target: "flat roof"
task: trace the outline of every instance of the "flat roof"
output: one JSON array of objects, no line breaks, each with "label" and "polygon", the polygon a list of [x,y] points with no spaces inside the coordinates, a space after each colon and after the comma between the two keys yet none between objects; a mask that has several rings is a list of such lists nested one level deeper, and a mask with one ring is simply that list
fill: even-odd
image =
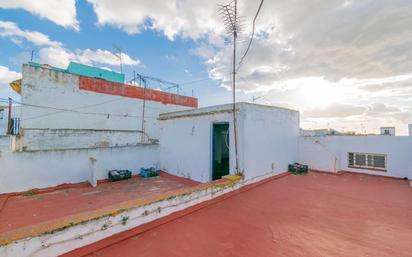
[{"label": "flat roof", "polygon": [[[203,107],[195,109],[179,111],[164,113],[159,114],[159,120],[164,120],[180,118],[189,117],[211,115],[222,113],[233,113],[233,104],[221,104],[223,105],[218,105]],[[257,104],[245,102],[240,102],[236,104],[236,108],[238,112],[240,108],[241,109],[247,107],[252,107],[264,109],[275,109],[289,111],[294,112],[298,112],[298,111],[286,108],[268,105]]]},{"label": "flat roof", "polygon": [[221,255],[228,256],[355,256],[407,257],[411,255],[412,249],[412,191],[407,181],[368,175],[348,173],[341,175],[310,173],[303,176],[288,175],[267,182],[245,191],[240,191],[230,197],[224,198],[198,210],[185,213],[164,223],[153,223],[153,227],[131,234],[125,239],[121,233],[85,247],[82,256],[97,256],[104,257],[120,256],[124,257],[141,256],[188,256],[205,257]]},{"label": "flat roof", "polygon": [[97,213],[104,212],[111,208],[117,208],[116,205],[122,202],[126,202],[132,200],[151,201],[157,196],[166,196],[178,190],[195,186],[201,183],[172,175],[161,171],[160,176],[149,178],[143,178],[139,176],[134,176],[130,179],[116,182],[103,181],[98,183],[97,187],[92,187],[88,183],[68,184],[55,187],[13,194],[0,194],[0,243],[11,238],[31,236],[34,230],[38,235],[53,230],[60,227],[66,226],[68,221],[75,221],[81,219],[86,220]]}]

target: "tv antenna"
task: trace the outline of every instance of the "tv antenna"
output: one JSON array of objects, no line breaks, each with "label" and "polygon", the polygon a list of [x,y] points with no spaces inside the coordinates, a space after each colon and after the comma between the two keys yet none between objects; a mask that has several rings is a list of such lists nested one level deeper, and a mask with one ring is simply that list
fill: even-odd
[{"label": "tv antenna", "polygon": [[230,36],[233,44],[232,69],[232,104],[234,136],[235,152],[235,169],[237,174],[240,174],[239,167],[238,149],[237,134],[237,130],[236,107],[236,46],[238,35],[241,32],[239,19],[237,11],[237,0],[235,0],[227,4],[223,5],[219,5],[219,14],[222,16],[227,35]]},{"label": "tv antenna", "polygon": [[117,45],[113,45],[116,51],[117,51],[115,55],[119,58],[120,68],[120,73],[123,73],[122,68],[123,64],[122,61],[122,57],[123,53],[122,48],[118,47]]}]

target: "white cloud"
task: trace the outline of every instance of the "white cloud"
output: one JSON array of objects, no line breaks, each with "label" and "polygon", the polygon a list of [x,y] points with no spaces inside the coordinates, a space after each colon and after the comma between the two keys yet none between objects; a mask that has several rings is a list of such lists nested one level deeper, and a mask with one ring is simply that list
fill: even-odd
[{"label": "white cloud", "polygon": [[[51,40],[49,36],[40,32],[36,31],[23,30],[18,27],[16,23],[7,21],[0,21],[0,36],[9,38],[16,43],[20,43],[22,38],[38,46],[42,46],[38,53],[40,62],[61,67],[66,67],[70,61],[77,61],[86,64],[92,65],[94,64],[119,65],[119,59],[118,55],[107,50],[97,49],[98,50],[84,49],[77,49],[72,51],[64,47],[61,42]],[[128,54],[122,53],[122,61],[123,65],[139,65],[141,64],[140,60],[132,58]],[[27,55],[26,53],[22,53],[15,58],[19,59],[15,61],[20,61],[23,55]]]},{"label": "white cloud", "polygon": [[107,0],[88,0],[92,5],[97,16],[99,25],[110,25],[118,27],[130,34],[138,33],[143,29],[152,29],[161,32],[171,40],[178,35],[185,37],[197,38],[203,35],[220,33],[218,32],[223,28],[215,18],[217,14],[217,1],[187,1],[173,0],[169,1],[157,0],[146,1],[126,0],[115,1]]},{"label": "white cloud", "polygon": [[19,78],[21,78],[21,73],[9,70],[9,68],[4,66],[1,66],[0,64],[0,84],[7,84]]},{"label": "white cloud", "polygon": [[323,107],[318,107],[305,111],[302,115],[306,117],[315,118],[320,118],[341,117],[347,117],[359,115],[361,115],[368,109],[364,106],[361,106],[345,104],[336,103]]},{"label": "white cloud", "polygon": [[22,9],[27,11],[43,19],[46,19],[51,21],[58,25],[62,26],[66,28],[71,28],[75,30],[79,30],[79,23],[76,18],[76,0],[43,0],[39,1],[25,0],[2,0],[0,3],[0,8],[9,9]]},{"label": "white cloud", "polygon": [[192,49],[188,50],[190,54],[195,55],[207,60],[212,59],[216,53],[215,48],[210,45],[203,43],[201,43],[199,47]]},{"label": "white cloud", "polygon": [[[115,54],[107,50],[96,49],[98,50],[84,49],[85,50],[78,49],[74,51],[71,51],[63,47],[57,46],[59,47],[50,47],[42,48],[39,52],[39,62],[44,63],[60,67],[66,67],[70,61],[76,61],[87,65],[102,64],[111,65],[115,66],[119,65],[119,59],[116,54]],[[140,65],[141,63],[139,59],[134,59],[128,55],[122,52],[122,61],[123,65]]]},{"label": "white cloud", "polygon": [[2,66],[0,64],[0,97],[2,98],[6,98],[11,97],[16,98],[19,96],[9,87],[9,83],[17,79],[21,78],[21,73],[14,71],[10,70],[8,67]]},{"label": "white cloud", "polygon": [[18,27],[16,23],[7,21],[0,21],[0,36],[5,37],[9,37],[15,44],[21,45],[22,43],[21,39],[24,39],[38,46],[58,46],[62,45],[60,42],[54,41],[49,38],[49,36],[37,31],[23,30]]},{"label": "white cloud", "polygon": [[[87,63],[95,62],[104,64],[113,65],[119,65],[119,54],[115,54],[107,50],[104,50],[98,49],[95,51],[89,49],[85,49],[78,52],[77,58],[80,62]],[[121,54],[122,60],[122,64],[127,65],[139,65],[141,61],[133,59],[128,55],[123,53]]]}]

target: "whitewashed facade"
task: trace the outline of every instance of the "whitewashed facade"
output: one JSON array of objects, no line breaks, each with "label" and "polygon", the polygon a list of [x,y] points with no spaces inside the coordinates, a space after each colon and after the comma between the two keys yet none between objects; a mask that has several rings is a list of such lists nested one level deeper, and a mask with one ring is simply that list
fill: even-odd
[{"label": "whitewashed facade", "polygon": [[[161,114],[160,160],[161,168],[170,173],[190,178],[202,182],[206,182],[212,180],[212,124],[229,123],[229,130],[230,174],[235,174],[235,156],[233,130],[232,104],[223,105],[201,108],[195,110]],[[239,171],[243,172],[246,179],[260,176],[269,173],[277,174],[287,170],[287,165],[298,160],[299,112],[287,109],[246,103],[237,103],[237,123]]]}]

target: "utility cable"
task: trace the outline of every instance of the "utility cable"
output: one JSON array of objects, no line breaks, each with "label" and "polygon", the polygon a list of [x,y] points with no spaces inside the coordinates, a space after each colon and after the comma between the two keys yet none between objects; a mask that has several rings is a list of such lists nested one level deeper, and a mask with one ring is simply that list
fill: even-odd
[{"label": "utility cable", "polygon": [[248,52],[253,41],[254,36],[255,32],[255,26],[256,20],[259,14],[264,1],[265,0],[261,0],[260,4],[259,5],[258,9],[255,15],[253,20],[252,33],[251,37],[246,50],[242,57],[241,57],[240,61],[236,70],[236,72],[238,71],[241,65],[244,60],[244,59],[248,53]]}]

